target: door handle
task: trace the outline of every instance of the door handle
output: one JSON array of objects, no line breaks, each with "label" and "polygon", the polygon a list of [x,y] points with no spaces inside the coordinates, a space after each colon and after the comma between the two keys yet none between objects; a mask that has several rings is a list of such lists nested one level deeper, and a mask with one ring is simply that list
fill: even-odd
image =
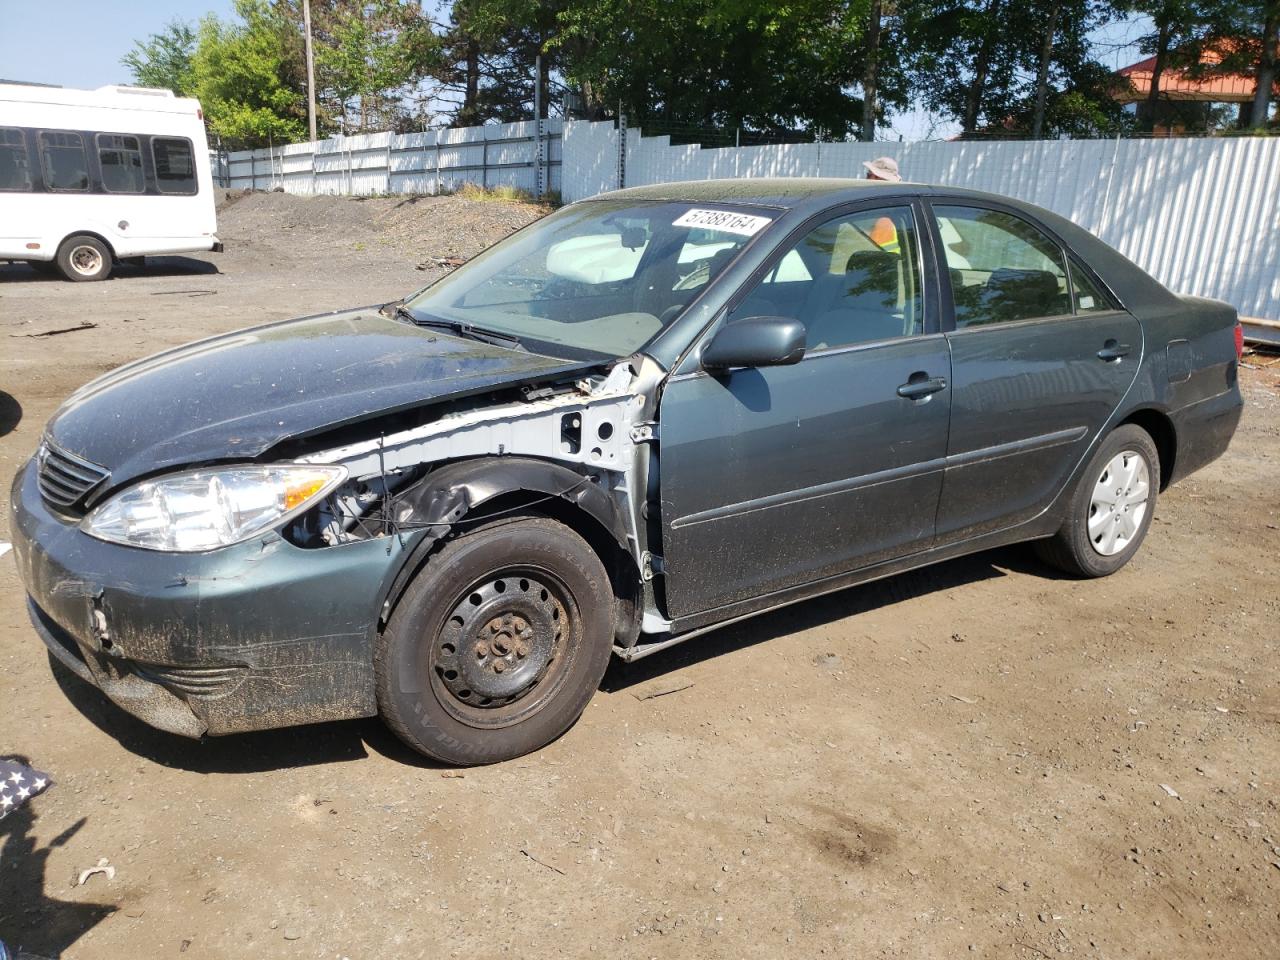
[{"label": "door handle", "polygon": [[1108,339],[1105,343],[1103,349],[1098,351],[1097,356],[1100,359],[1107,362],[1117,362],[1130,353],[1131,347],[1127,344],[1121,344],[1113,339]]},{"label": "door handle", "polygon": [[946,389],[947,385],[946,379],[942,377],[930,377],[924,372],[918,372],[912,374],[907,383],[901,385],[896,389],[899,396],[913,401],[927,399],[933,394]]}]

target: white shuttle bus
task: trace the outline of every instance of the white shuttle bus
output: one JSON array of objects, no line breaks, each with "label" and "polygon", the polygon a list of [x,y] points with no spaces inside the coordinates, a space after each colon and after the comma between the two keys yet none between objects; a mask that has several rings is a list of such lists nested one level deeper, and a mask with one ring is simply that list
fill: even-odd
[{"label": "white shuttle bus", "polygon": [[26,261],[38,269],[55,270],[74,282],[105,279],[116,261],[141,262],[145,256],[222,250],[216,231],[215,199],[202,111],[197,100],[176,97],[169,91],[116,85],[88,90],[0,82],[0,261]]}]

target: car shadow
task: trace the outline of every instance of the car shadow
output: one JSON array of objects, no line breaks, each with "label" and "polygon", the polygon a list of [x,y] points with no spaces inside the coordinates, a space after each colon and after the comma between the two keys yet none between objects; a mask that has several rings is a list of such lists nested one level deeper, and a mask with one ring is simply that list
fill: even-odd
[{"label": "car shadow", "polygon": [[[114,264],[107,282],[143,277],[186,276],[215,275],[220,273],[216,264],[209,261],[183,256],[148,256],[144,266],[123,262]],[[64,283],[68,282],[54,267],[38,268],[26,263],[11,263],[0,266],[0,282],[37,282]]]},{"label": "car shadow", "polygon": [[23,410],[17,399],[7,392],[0,391],[0,438],[13,431],[22,420]]},{"label": "car shadow", "polygon": [[[54,849],[64,845],[86,824],[86,818],[80,819],[42,847],[33,835],[33,828],[38,818],[33,808],[41,799],[35,798],[0,821],[0,868],[3,872],[4,895],[0,900],[0,938],[13,956],[37,955],[45,957],[58,957],[92,928],[117,910],[114,905],[61,901],[48,896],[47,863]],[[23,765],[29,765],[28,758],[17,756],[10,758]]]},{"label": "car shadow", "polygon": [[[49,660],[56,682],[72,705],[88,720],[131,752],[162,766],[200,773],[250,774],[280,769],[357,761],[375,754],[398,763],[429,769],[447,769],[452,766],[425,758],[401,742],[377,717],[192,740],[155,729],[118,707],[95,687],[79,679],[50,654]],[[613,695],[668,673],[792,633],[963,586],[1016,573],[1051,579],[1067,579],[1065,575],[1040,562],[1026,546],[1020,544],[953,560],[808,600],[713,631],[629,665],[614,659],[598,689]]]},{"label": "car shadow", "polygon": [[781,637],[936,593],[1016,573],[1051,579],[1066,579],[1065,575],[1038,560],[1026,544],[1018,544],[943,562],[804,601],[709,632],[630,664],[614,658],[599,689],[610,695],[695,664]]},{"label": "car shadow", "polygon": [[408,748],[377,718],[320,723],[304,726],[229,735],[194,740],[155,729],[118,707],[95,687],[79,679],[50,654],[49,660],[56,682],[72,705],[88,720],[130,752],[162,766],[198,773],[250,774],[280,769],[349,762],[366,759],[371,752],[404,764],[432,768],[445,768]]}]

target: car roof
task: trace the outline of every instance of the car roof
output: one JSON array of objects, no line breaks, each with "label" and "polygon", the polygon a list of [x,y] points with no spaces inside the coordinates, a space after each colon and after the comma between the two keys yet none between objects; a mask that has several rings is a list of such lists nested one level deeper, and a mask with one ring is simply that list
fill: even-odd
[{"label": "car roof", "polygon": [[1013,198],[956,187],[908,182],[892,182],[850,178],[778,177],[774,178],[743,178],[682,181],[627,188],[598,195],[592,200],[647,200],[737,204],[769,207],[789,210],[801,208],[834,206],[843,203],[869,199],[919,196],[994,201],[1039,215],[1040,209]]}]

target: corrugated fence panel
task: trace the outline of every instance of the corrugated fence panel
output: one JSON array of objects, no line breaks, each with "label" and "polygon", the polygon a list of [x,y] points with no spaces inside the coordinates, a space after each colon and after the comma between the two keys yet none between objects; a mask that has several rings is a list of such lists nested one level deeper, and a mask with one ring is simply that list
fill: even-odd
[{"label": "corrugated fence panel", "polygon": [[388,193],[431,193],[456,190],[469,183],[488,187],[509,186],[532,192],[560,189],[561,178],[563,122],[549,119],[540,124],[530,121],[399,134],[374,133],[229,154],[222,179],[235,189],[281,189],[296,194],[369,195]]}]

